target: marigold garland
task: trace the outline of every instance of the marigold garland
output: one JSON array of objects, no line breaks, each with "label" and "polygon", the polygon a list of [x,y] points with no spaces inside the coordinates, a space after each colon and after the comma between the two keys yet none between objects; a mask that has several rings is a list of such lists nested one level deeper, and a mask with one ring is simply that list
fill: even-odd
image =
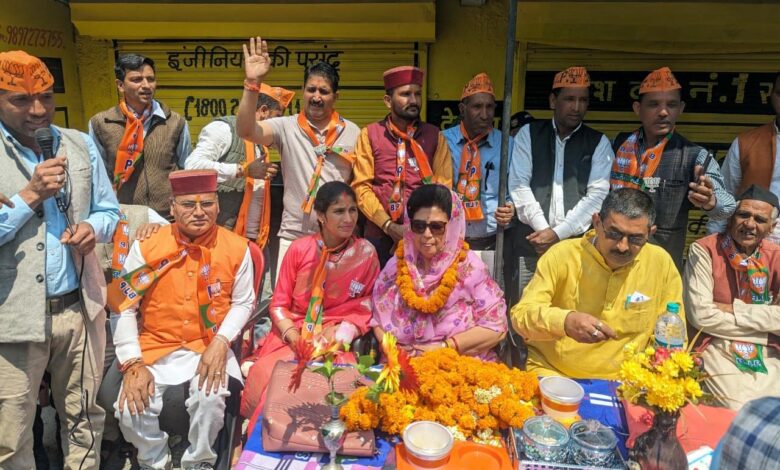
[{"label": "marigold garland", "polygon": [[440,283],[428,297],[424,297],[417,294],[404,256],[404,252],[403,243],[399,243],[396,253],[398,270],[396,280],[396,285],[398,286],[401,297],[408,306],[423,313],[430,314],[434,314],[443,308],[459,279],[458,274],[458,268],[461,262],[465,260],[470,246],[464,241],[458,255],[444,273],[440,281]]},{"label": "marigold garland", "polygon": [[452,429],[456,435],[465,439],[489,440],[500,429],[510,427],[522,427],[523,422],[535,414],[531,400],[538,397],[538,378],[533,374],[509,368],[503,364],[484,362],[478,359],[460,355],[449,347],[428,352],[419,357],[411,359],[411,364],[417,375],[420,387],[415,391],[401,391],[380,394],[378,403],[367,398],[368,388],[363,387],[355,391],[341,410],[341,416],[350,430],[366,430],[378,428],[390,434],[401,434],[406,426],[413,421],[426,420],[435,421]]}]

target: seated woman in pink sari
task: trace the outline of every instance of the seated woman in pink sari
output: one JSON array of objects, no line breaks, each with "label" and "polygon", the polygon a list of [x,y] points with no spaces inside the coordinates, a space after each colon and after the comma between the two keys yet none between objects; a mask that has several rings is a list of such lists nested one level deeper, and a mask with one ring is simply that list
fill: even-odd
[{"label": "seated woman in pink sari", "polygon": [[491,277],[487,267],[479,257],[465,247],[465,214],[459,196],[442,185],[423,185],[412,192],[408,200],[402,247],[383,269],[373,289],[374,314],[371,325],[379,339],[385,331],[391,332],[398,338],[398,343],[413,355],[443,347],[454,348],[461,354],[496,361],[497,356],[493,349],[507,333],[506,305],[502,291]]},{"label": "seated woman in pink sari", "polygon": [[379,271],[379,260],[372,244],[353,235],[358,216],[355,193],[344,182],[328,182],[319,187],[314,206],[320,226],[320,233],[307,236],[294,241],[284,257],[270,307],[270,312],[273,328],[256,354],[254,366],[250,367],[242,397],[241,414],[245,417],[253,417],[262,407],[268,382],[276,361],[294,360],[294,351],[290,346],[299,340],[309,310],[315,311],[318,298],[322,298],[321,333],[325,338],[347,343],[368,332],[371,315],[371,292]]}]

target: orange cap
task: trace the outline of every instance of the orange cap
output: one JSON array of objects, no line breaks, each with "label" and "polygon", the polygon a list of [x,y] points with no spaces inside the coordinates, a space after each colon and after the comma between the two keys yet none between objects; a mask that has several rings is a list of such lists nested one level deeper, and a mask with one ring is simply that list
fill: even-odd
[{"label": "orange cap", "polygon": [[470,80],[463,90],[461,97],[462,100],[469,96],[479,93],[488,93],[495,98],[495,96],[492,82],[489,76],[485,73],[479,73]]},{"label": "orange cap", "polygon": [[0,89],[10,91],[26,93],[32,95],[46,91],[54,85],[54,79],[45,64],[38,58],[28,54],[23,51],[0,52]]},{"label": "orange cap", "polygon": [[681,86],[674,76],[671,70],[667,67],[663,67],[651,72],[643,81],[640,86],[639,93],[640,95],[646,93],[667,91],[681,89]]},{"label": "orange cap", "polygon": [[279,103],[283,109],[288,107],[295,95],[295,92],[279,87],[273,87],[266,84],[262,83],[260,87],[260,93],[265,94]]},{"label": "orange cap", "polygon": [[587,88],[591,85],[589,75],[585,67],[570,67],[556,74],[553,83],[552,89],[554,90],[560,88]]}]

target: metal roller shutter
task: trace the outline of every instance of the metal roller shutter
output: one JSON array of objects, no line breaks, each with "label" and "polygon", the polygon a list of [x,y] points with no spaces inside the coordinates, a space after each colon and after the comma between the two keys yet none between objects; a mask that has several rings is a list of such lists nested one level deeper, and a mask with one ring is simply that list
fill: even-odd
[{"label": "metal roller shutter", "polygon": [[[660,55],[626,52],[566,48],[530,43],[527,48],[524,93],[525,109],[538,118],[551,118],[548,99],[554,74],[570,66],[585,66],[589,71],[593,85],[589,109],[586,119],[587,123],[612,138],[618,133],[633,130],[639,126],[639,122],[631,107],[637,96],[639,84],[649,71],[662,66],[669,66],[682,85],[686,108],[676,128],[687,138],[716,152],[717,160],[722,160],[734,138],[741,132],[769,121],[774,114],[768,100],[780,58],[780,53]],[[692,211],[689,222],[688,243],[705,234],[706,215]]]}]

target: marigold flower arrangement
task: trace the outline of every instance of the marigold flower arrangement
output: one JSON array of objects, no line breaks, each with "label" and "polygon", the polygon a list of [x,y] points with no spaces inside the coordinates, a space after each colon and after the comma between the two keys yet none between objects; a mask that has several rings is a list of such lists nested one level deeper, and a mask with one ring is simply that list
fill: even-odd
[{"label": "marigold flower arrangement", "polygon": [[444,273],[439,284],[429,296],[425,297],[418,294],[414,286],[404,255],[403,243],[399,243],[396,252],[398,271],[396,281],[401,296],[404,302],[410,307],[418,311],[428,314],[434,314],[443,308],[458,281],[458,267],[466,258],[470,246],[464,241],[460,251],[451,264]]},{"label": "marigold flower arrangement", "polygon": [[535,375],[497,363],[488,363],[475,358],[459,355],[454,349],[442,348],[409,360],[418,382],[416,389],[402,389],[373,395],[371,387],[363,387],[355,391],[341,410],[341,416],[349,430],[366,430],[378,428],[390,434],[401,434],[406,426],[413,421],[426,420],[435,421],[449,428],[457,438],[463,440],[471,438],[478,442],[495,443],[498,430],[510,427],[521,427],[524,421],[535,414],[531,400],[538,396],[538,380]]},{"label": "marigold flower arrangement", "polygon": [[621,397],[632,403],[648,407],[662,412],[675,413],[688,403],[696,404],[708,398],[699,384],[705,377],[702,367],[701,359],[694,353],[682,350],[673,350],[649,346],[643,350],[637,352],[635,343],[629,343],[624,350],[626,358],[620,367],[619,378],[622,383],[618,390]]}]

